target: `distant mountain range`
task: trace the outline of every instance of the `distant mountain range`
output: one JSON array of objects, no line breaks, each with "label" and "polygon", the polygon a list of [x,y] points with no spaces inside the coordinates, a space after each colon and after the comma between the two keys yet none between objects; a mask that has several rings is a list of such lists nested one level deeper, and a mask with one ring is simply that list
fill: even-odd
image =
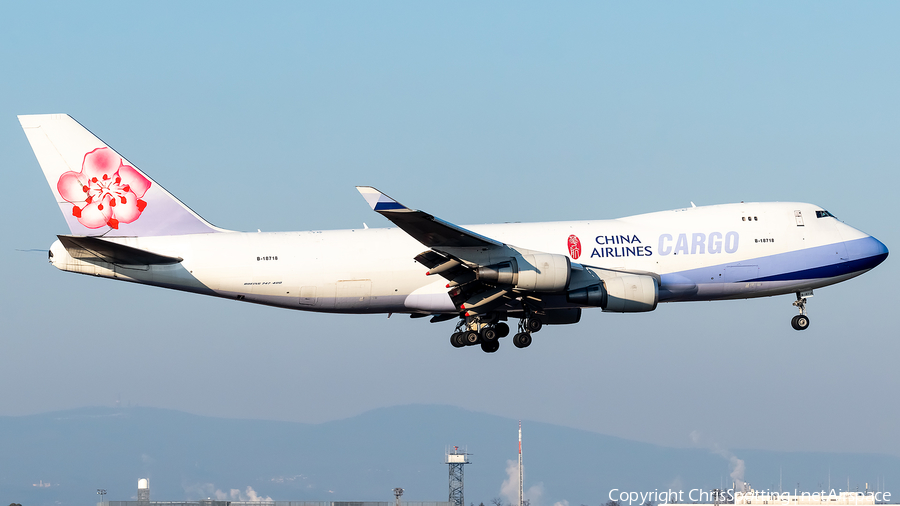
[{"label": "distant mountain range", "polygon": [[[107,489],[106,500],[129,500],[135,497],[138,478],[150,478],[151,500],[168,501],[207,498],[271,498],[275,500],[343,501],[393,501],[392,487],[404,487],[404,501],[446,501],[448,496],[448,468],[443,462],[447,445],[460,445],[472,454],[465,470],[465,500],[476,505],[500,497],[505,503],[514,496],[517,483],[508,484],[503,495],[508,463],[517,459],[517,421],[447,406],[411,405],[374,410],[349,419],[316,424],[211,418],[155,408],[87,408],[20,417],[0,417],[0,504],[20,503],[25,506],[91,504],[98,500],[97,489]],[[611,489],[646,491],[671,489],[691,490],[730,487],[735,466],[745,465],[745,478],[758,489],[778,488],[780,478],[784,490],[825,488],[830,471],[833,489],[845,488],[849,475],[851,488],[886,482],[888,491],[900,481],[900,458],[891,455],[784,452],[734,449],[730,452],[663,447],[544,423],[523,421],[525,488],[533,506],[580,505],[598,506],[606,502]]]}]

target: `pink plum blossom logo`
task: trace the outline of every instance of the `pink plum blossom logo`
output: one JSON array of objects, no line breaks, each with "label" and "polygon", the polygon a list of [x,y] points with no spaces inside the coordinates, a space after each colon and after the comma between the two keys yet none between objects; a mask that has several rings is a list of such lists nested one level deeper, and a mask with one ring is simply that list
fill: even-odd
[{"label": "pink plum blossom logo", "polygon": [[122,163],[122,159],[108,147],[101,147],[85,154],[81,172],[68,171],[60,176],[57,186],[60,196],[73,205],[72,214],[85,227],[92,229],[108,226],[113,229],[117,229],[121,223],[130,223],[138,219],[148,204],[141,199],[150,187],[152,183],[133,167]]},{"label": "pink plum blossom logo", "polygon": [[570,235],[567,242],[568,249],[569,253],[572,258],[577,260],[580,256],[582,247],[580,239],[575,235]]}]

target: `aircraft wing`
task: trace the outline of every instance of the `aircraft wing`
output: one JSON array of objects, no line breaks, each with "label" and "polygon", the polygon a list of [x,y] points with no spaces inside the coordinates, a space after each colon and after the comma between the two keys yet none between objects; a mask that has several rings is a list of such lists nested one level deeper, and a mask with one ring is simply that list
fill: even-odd
[{"label": "aircraft wing", "polygon": [[[502,269],[515,269],[512,258],[522,258],[521,252],[527,252],[438,218],[425,212],[408,208],[373,187],[357,186],[358,190],[374,210],[387,218],[401,229],[430,249],[416,256],[415,260],[429,268],[427,275],[440,275],[449,280],[447,287],[452,301],[463,312],[474,314],[490,311],[510,302],[519,296],[514,287],[491,278],[491,274],[496,274],[496,269],[492,269],[493,264],[503,263]],[[570,269],[567,262],[564,270]]]},{"label": "aircraft wing", "polygon": [[440,219],[422,211],[410,209],[373,187],[359,186],[357,188],[373,210],[384,216],[404,231],[430,249],[416,256],[415,260],[429,268],[427,275],[440,275],[449,280],[448,294],[456,307],[467,314],[482,313],[493,310],[511,301],[514,297],[512,287],[493,284],[478,277],[478,269],[490,263],[492,259],[512,257],[516,252],[508,245]]},{"label": "aircraft wing", "polygon": [[[652,273],[618,271],[584,266],[573,262],[565,255],[525,249],[490,238],[445,221],[424,212],[408,208],[373,187],[356,187],[373,209],[430,249],[415,256],[415,260],[428,268],[427,275],[440,275],[448,280],[448,294],[460,313],[469,316],[483,315],[494,311],[521,311],[527,314],[541,313],[548,301],[554,300],[624,312],[652,310],[655,306],[659,276]],[[608,286],[614,286],[614,291],[608,294]]]},{"label": "aircraft wing", "polygon": [[369,204],[373,210],[386,217],[400,228],[429,248],[444,247],[504,247],[502,243],[440,219],[422,211],[410,209],[376,189],[368,186],[357,186],[358,190]]}]

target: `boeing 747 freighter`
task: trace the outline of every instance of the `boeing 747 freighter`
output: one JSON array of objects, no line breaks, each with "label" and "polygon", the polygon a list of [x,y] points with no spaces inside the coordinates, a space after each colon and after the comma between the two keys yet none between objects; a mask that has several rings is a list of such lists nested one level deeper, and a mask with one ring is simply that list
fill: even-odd
[{"label": "boeing 747 freighter", "polygon": [[804,203],[744,203],[696,207],[604,220],[459,226],[406,206],[369,186],[356,187],[371,207],[399,228],[265,233],[234,232],[211,225],[67,114],[22,116],[18,117],[70,230],[50,246],[50,263],[62,270],[290,309],[337,313],[403,313],[436,321],[457,320],[451,339],[452,346],[480,345],[485,352],[494,352],[510,331],[509,321],[519,320],[512,344],[525,349],[543,325],[576,324],[585,308],[598,308],[608,312],[644,312],[654,310],[660,302],[723,300],[793,294],[798,312],[791,322],[794,329],[803,330],[810,326],[805,305],[813,290],[853,278],[877,266],[888,257],[888,248],[877,239],[840,221],[822,207]]}]

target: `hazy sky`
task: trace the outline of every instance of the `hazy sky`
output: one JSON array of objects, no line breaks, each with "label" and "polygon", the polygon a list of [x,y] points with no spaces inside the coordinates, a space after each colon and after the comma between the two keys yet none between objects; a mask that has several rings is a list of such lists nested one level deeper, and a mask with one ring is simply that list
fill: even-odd
[{"label": "hazy sky", "polygon": [[896,212],[900,158],[900,4],[886,2],[692,3],[361,2],[239,4],[222,2],[86,3],[3,2],[0,20],[0,161],[5,189],[0,306],[0,416],[117,403],[178,409],[205,415],[318,422],[400,403],[438,403],[517,418],[545,421],[664,445],[691,446],[693,430],[710,446],[900,453],[900,367],[894,290],[899,280],[894,256],[868,275],[817,292],[810,304],[811,328],[801,333],[791,330],[792,296],[745,301],[664,304],[651,314],[618,315],[587,311],[580,325],[546,328],[527,351],[505,344],[496,355],[449,346],[451,326],[401,317],[320,315],[265,307],[60,272],[46,263],[46,248],[67,229],[15,115],[68,112],[213,224],[232,229],[273,231],[388,226],[358,195],[353,185],[374,185],[404,203],[457,223],[598,219],[697,205],[745,201],[813,201],[896,250],[900,245]]}]

